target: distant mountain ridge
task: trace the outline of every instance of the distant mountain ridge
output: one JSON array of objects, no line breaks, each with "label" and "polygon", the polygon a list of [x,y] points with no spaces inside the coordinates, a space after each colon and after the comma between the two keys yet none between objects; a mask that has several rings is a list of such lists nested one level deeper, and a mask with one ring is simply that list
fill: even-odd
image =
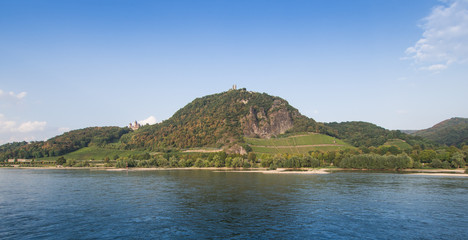
[{"label": "distant mountain ridge", "polygon": [[412,135],[418,136],[429,140],[435,143],[443,145],[453,146],[460,146],[463,144],[468,144],[468,118],[462,118],[456,117],[441,122],[428,129],[420,130],[413,133]]}]

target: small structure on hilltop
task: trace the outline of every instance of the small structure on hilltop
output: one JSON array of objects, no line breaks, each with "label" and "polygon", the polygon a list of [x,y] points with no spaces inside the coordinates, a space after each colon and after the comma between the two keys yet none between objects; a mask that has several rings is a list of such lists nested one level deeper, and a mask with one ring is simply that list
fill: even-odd
[{"label": "small structure on hilltop", "polygon": [[129,124],[129,128],[133,130],[137,130],[141,127],[141,123],[140,125],[136,120],[132,126],[132,123]]},{"label": "small structure on hilltop", "polygon": [[231,89],[232,90],[237,90],[237,86],[238,85],[234,84]]}]

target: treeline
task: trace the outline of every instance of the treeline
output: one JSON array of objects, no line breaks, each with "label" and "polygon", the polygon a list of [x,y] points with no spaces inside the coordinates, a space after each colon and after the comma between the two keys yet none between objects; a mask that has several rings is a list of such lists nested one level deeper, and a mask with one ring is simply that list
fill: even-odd
[{"label": "treeline", "polygon": [[[328,167],[332,166],[344,168],[373,169],[392,169],[415,168],[429,167],[436,168],[463,168],[466,164],[466,158],[468,154],[468,147],[462,150],[452,147],[445,147],[435,150],[422,150],[417,148],[409,153],[399,151],[392,154],[391,151],[385,151],[384,148],[371,148],[371,153],[364,153],[358,149],[349,149],[338,151],[328,152],[312,151],[307,154],[300,155],[296,154],[258,154],[250,153],[246,155],[219,153],[194,153],[190,154],[176,153],[171,153],[152,155],[145,153],[121,157],[114,156],[116,167],[228,167],[241,168],[260,167],[269,168],[273,169],[278,168],[305,168]],[[109,163],[109,158],[107,158],[107,163]],[[385,153],[380,155],[378,152]]]},{"label": "treeline", "polygon": [[0,161],[4,161],[8,159],[21,158],[29,159],[36,158],[59,156],[72,152],[84,147],[91,146],[103,146],[110,143],[119,141],[121,136],[129,132],[129,128],[111,127],[91,127],[89,128],[81,129],[68,132],[45,141],[40,141],[28,143],[25,142],[11,143],[0,146]]},{"label": "treeline", "polygon": [[340,163],[340,167],[345,168],[370,169],[403,169],[416,167],[417,168],[421,167],[421,165],[414,165],[414,161],[406,154],[401,154],[396,156],[394,155],[388,155],[366,154],[361,154],[363,155],[358,155],[350,157],[343,159]]}]

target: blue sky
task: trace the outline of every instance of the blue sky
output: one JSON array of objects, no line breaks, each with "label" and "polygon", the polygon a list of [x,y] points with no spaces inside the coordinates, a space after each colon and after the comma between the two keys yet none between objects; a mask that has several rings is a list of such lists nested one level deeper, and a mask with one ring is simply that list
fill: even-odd
[{"label": "blue sky", "polygon": [[446,1],[417,0],[409,1],[389,1],[379,0],[357,1],[334,0],[298,1],[230,1],[226,0],[206,1],[126,1],[112,0],[40,1],[2,0],[0,4],[0,143],[22,140],[43,140],[68,130],[94,126],[124,126],[135,120],[147,120],[151,123],[167,119],[176,111],[195,98],[228,90],[233,84],[253,91],[264,92],[285,98],[303,114],[321,122],[367,121],[389,129],[424,129],[450,117],[468,117],[467,99],[468,81],[468,0]]}]

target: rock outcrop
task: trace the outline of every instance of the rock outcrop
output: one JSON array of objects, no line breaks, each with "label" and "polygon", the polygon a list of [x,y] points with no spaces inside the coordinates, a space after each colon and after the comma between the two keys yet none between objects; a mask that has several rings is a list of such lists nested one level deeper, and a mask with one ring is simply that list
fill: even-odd
[{"label": "rock outcrop", "polygon": [[291,112],[287,108],[287,102],[283,101],[277,98],[273,103],[272,107],[267,111],[263,108],[256,108],[255,106],[251,106],[250,109],[249,114],[241,120],[243,131],[244,136],[251,137],[269,138],[276,135],[282,134],[293,127],[293,117]]}]

